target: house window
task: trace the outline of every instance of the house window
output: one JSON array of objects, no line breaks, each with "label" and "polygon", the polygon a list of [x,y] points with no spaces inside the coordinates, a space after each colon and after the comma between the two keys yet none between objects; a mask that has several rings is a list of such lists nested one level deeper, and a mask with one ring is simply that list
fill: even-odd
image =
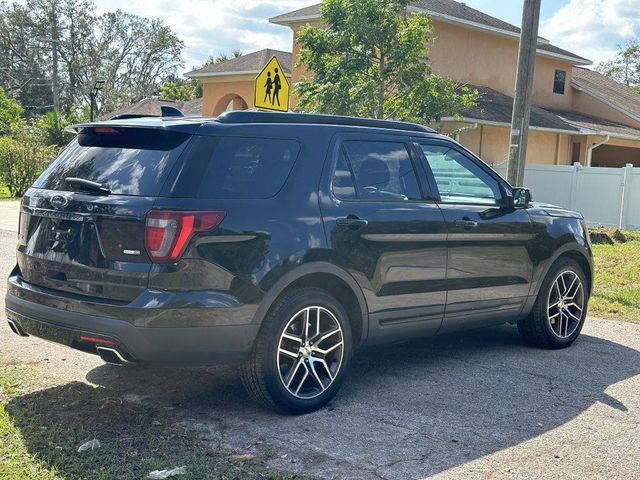
[{"label": "house window", "polygon": [[566,71],[560,70],[555,70],[554,86],[554,90],[553,88],[554,93],[563,95],[565,93],[566,75]]}]

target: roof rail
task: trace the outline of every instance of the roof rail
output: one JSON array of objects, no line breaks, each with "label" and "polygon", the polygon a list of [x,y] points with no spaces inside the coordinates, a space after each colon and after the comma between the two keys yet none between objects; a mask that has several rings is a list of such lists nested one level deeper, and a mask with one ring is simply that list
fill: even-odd
[{"label": "roof rail", "polygon": [[232,111],[220,115],[215,121],[226,124],[245,123],[283,123],[337,125],[379,128],[418,132],[423,133],[437,133],[436,131],[428,127],[413,123],[405,122],[333,115],[317,114],[289,113],[275,113],[252,111]]}]

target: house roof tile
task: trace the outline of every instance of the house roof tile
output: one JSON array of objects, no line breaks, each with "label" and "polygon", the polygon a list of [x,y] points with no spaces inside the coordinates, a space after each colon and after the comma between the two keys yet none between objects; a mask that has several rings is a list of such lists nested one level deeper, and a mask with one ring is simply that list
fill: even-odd
[{"label": "house roof tile", "polygon": [[640,94],[631,88],[599,73],[594,71],[578,67],[574,67],[573,74],[572,86],[608,104],[632,117],[635,117],[640,120]]},{"label": "house roof tile", "polygon": [[614,137],[628,137],[636,140],[640,140],[640,129],[635,128],[615,122],[586,115],[575,112],[563,111],[553,112],[567,122],[577,127],[584,131],[591,130],[595,132],[599,135],[610,135]]},{"label": "house roof tile", "polygon": [[[520,28],[468,6],[463,3],[451,0],[419,0],[412,3],[414,7],[423,9],[435,16],[451,17],[464,22],[517,35],[520,35]],[[320,3],[314,5],[283,14],[270,19],[271,23],[284,24],[295,20],[316,18],[320,16]],[[568,57],[581,64],[591,64],[589,60],[550,44],[547,40],[541,38],[537,49],[547,53]]]},{"label": "house roof tile", "polygon": [[291,71],[292,57],[291,53],[272,49],[264,49],[259,51],[254,52],[224,61],[220,63],[210,65],[204,68],[195,70],[185,74],[188,77],[212,76],[239,73],[258,73],[267,63],[274,56],[276,56],[286,74],[290,75]]},{"label": "house roof tile", "polygon": [[[490,88],[469,85],[470,88],[476,89],[480,92],[481,96],[476,107],[464,110],[459,113],[467,120],[500,124],[511,125],[512,117],[513,98]],[[534,105],[532,108],[530,123],[531,127],[565,131],[579,133],[579,129],[563,119],[554,113]]]},{"label": "house roof tile", "polygon": [[146,98],[131,105],[126,106],[106,114],[100,116],[101,119],[108,119],[118,115],[129,114],[156,116],[161,115],[161,106],[168,106],[176,108],[188,116],[200,116],[202,113],[202,98],[200,98],[185,102],[150,98]]},{"label": "house roof tile", "polygon": [[[552,111],[533,105],[530,124],[532,128],[556,130],[579,135],[609,135],[619,138],[627,138],[640,140],[640,129],[603,119],[575,112],[565,111]],[[512,115],[513,98],[487,87],[478,87],[469,85],[470,88],[475,88],[481,93],[481,97],[476,107],[464,110],[460,113],[464,120],[488,124],[498,124],[506,126],[511,125]],[[445,121],[456,121],[448,117]]]}]

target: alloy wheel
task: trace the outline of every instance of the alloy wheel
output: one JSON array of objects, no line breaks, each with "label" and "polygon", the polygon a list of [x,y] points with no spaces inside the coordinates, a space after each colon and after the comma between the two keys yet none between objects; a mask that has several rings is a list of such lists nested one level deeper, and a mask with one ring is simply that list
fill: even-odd
[{"label": "alloy wheel", "polygon": [[338,374],[342,365],[344,353],[344,338],[341,325],[333,313],[324,307],[316,306],[310,306],[299,311],[290,319],[280,336],[277,355],[277,364],[280,380],[289,393],[298,398],[306,400],[316,398],[324,392],[332,385]]},{"label": "alloy wheel", "polygon": [[549,294],[547,312],[549,324],[553,333],[559,338],[563,339],[571,337],[578,328],[583,318],[585,298],[584,289],[582,282],[577,274],[570,269],[559,274],[553,284]]}]

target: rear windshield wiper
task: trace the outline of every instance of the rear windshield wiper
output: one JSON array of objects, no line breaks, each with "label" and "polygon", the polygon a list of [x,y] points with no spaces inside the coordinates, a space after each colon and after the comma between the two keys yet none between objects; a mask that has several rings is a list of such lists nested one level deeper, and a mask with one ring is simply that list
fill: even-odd
[{"label": "rear windshield wiper", "polygon": [[100,183],[85,179],[73,177],[67,177],[64,181],[70,184],[78,186],[86,190],[92,191],[100,193],[107,195],[111,194],[111,190]]}]

